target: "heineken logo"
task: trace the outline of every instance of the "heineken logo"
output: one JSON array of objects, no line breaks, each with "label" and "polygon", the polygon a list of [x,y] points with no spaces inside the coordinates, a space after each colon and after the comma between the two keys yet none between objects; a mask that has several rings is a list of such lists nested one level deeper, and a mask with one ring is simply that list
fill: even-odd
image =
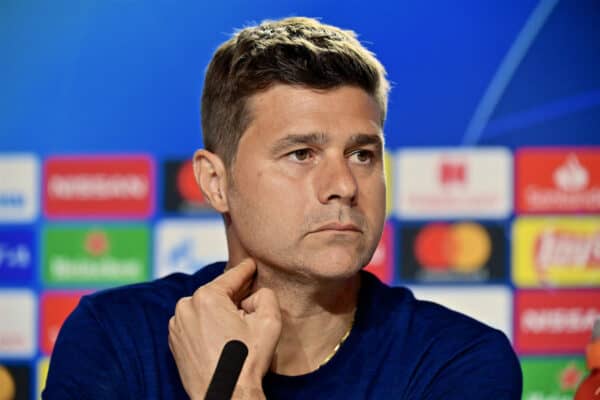
[{"label": "heineken logo", "polygon": [[99,231],[91,231],[87,236],[85,240],[85,249],[91,256],[97,257],[105,254],[109,249],[109,242],[105,232]]},{"label": "heineken logo", "polygon": [[68,286],[72,285],[87,286],[111,286],[143,281],[149,279],[149,245],[150,235],[148,229],[142,225],[123,225],[113,226],[103,226],[75,227],[51,226],[46,228],[43,234],[44,245],[43,268],[43,277],[46,284],[54,286]]},{"label": "heineken logo", "polygon": [[561,390],[576,390],[579,384],[583,378],[584,374],[582,370],[578,368],[574,362],[571,362],[560,372],[559,379]]},{"label": "heineken logo", "polygon": [[583,357],[569,357],[559,356],[549,357],[525,357],[521,358],[521,363],[523,374],[523,399],[528,400],[568,400],[572,399],[575,392],[586,374],[586,369]]}]

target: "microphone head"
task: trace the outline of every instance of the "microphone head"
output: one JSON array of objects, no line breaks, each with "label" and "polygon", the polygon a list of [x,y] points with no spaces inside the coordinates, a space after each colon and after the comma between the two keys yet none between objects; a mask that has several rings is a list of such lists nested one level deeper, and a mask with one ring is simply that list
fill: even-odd
[{"label": "microphone head", "polygon": [[248,349],[246,345],[242,341],[236,340],[229,340],[224,346],[221,354],[220,359],[226,359],[230,367],[236,365],[234,366],[240,365],[240,371],[246,358],[248,354]]},{"label": "microphone head", "polygon": [[248,348],[244,343],[238,340],[231,340],[226,343],[223,348],[214,373],[206,393],[205,400],[219,400],[230,399],[235,389],[236,384],[248,354]]}]

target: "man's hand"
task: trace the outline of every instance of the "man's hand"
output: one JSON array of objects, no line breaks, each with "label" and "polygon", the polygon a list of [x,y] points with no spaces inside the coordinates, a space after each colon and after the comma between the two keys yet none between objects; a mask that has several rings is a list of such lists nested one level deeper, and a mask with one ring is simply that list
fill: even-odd
[{"label": "man's hand", "polygon": [[247,259],[238,265],[228,270],[211,282],[197,289],[191,297],[180,298],[176,306],[174,315],[169,322],[169,346],[174,357],[185,390],[192,399],[203,399],[225,343],[233,339],[241,340],[248,348],[248,354],[234,393],[234,398],[257,398],[264,397],[262,390],[262,379],[268,370],[281,332],[281,318],[279,306],[276,296],[271,290],[262,288],[246,298],[251,287],[256,269],[255,261]]}]

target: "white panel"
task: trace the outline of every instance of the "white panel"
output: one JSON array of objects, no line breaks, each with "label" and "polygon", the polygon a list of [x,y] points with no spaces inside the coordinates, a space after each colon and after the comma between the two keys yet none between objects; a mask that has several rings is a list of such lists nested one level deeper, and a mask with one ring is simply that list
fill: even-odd
[{"label": "white panel", "polygon": [[210,263],[218,261],[226,261],[228,257],[226,237],[222,219],[196,220],[192,221],[176,220],[163,220],[157,225],[155,235],[155,277],[161,277],[176,272],[185,272],[191,274]]},{"label": "white panel", "polygon": [[395,196],[394,211],[399,218],[471,218],[475,217],[486,218],[506,218],[512,210],[513,192],[512,155],[506,148],[482,148],[480,149],[430,149],[400,150],[395,157]]},{"label": "white panel", "polygon": [[416,298],[436,302],[444,306],[472,317],[504,332],[512,342],[512,325],[513,305],[512,291],[506,287],[501,285],[485,286],[486,287],[450,286],[437,286],[433,287],[415,286],[410,287]]}]

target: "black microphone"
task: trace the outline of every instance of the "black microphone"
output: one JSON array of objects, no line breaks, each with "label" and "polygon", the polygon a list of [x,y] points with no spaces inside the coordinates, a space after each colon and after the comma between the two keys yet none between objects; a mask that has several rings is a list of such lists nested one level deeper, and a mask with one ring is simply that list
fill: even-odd
[{"label": "black microphone", "polygon": [[230,400],[233,393],[239,376],[248,353],[248,348],[243,342],[236,340],[231,340],[224,345],[214,373],[210,382],[206,393],[205,400]]}]

